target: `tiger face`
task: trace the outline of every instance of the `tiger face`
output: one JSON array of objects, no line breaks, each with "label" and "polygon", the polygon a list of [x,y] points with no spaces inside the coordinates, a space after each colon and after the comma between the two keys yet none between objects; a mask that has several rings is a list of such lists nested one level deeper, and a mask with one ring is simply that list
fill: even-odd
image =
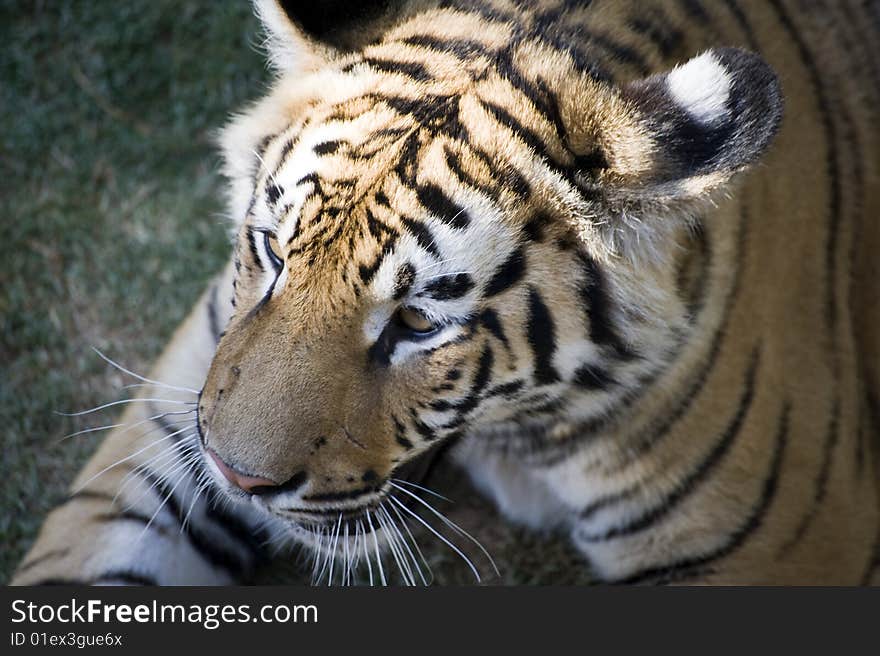
[{"label": "tiger face", "polygon": [[224,134],[233,213],[240,222],[235,247],[235,312],[220,341],[200,397],[198,422],[205,460],[221,488],[297,525],[355,521],[394,492],[396,479],[417,482],[440,449],[466,437],[500,444],[525,434],[537,447],[614,411],[670,359],[689,331],[688,299],[680,295],[680,243],[691,238],[689,220],[768,146],[780,119],[781,102],[775,77],[758,57],[736,50],[711,51],[667,73],[629,82],[615,82],[530,33],[472,14],[440,9],[400,23],[371,45],[350,53],[331,53],[314,46],[274,2],[259,5],[282,76],[269,96],[235,121]]}]

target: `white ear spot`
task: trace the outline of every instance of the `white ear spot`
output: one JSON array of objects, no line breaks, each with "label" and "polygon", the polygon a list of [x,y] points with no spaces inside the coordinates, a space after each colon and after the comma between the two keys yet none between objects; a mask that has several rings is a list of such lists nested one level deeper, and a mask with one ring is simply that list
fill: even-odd
[{"label": "white ear spot", "polygon": [[667,87],[672,99],[695,119],[704,123],[710,123],[725,117],[728,113],[726,105],[730,91],[730,76],[724,66],[715,58],[711,52],[707,52],[672,70],[667,77]]}]

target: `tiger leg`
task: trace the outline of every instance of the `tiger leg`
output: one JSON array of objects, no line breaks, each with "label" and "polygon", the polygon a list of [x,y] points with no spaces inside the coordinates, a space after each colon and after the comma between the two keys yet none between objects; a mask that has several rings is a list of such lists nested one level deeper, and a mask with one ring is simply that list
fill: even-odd
[{"label": "tiger leg", "polygon": [[231,309],[219,303],[230,296],[231,277],[229,270],[210,286],[172,339],[150,377],[173,386],[149,385],[136,402],[129,403],[118,427],[107,438],[76,479],[66,500],[48,516],[36,541],[14,575],[11,584],[87,583],[92,584],[227,584],[245,577],[260,557],[256,522],[244,508],[217,505],[198,463],[198,438],[195,428],[195,402],[216,343],[216,337]]}]

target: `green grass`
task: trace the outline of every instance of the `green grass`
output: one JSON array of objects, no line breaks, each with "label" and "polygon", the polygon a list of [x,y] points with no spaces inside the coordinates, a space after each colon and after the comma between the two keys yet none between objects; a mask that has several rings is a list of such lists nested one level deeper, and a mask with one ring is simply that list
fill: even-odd
[{"label": "green grass", "polygon": [[269,76],[256,49],[258,26],[247,3],[180,2],[123,3],[98,0],[91,2],[2,2],[0,9],[3,50],[0,60],[0,195],[3,206],[0,243],[0,407],[4,474],[0,490],[0,579],[5,579],[32,539],[44,514],[60,499],[73,474],[100,438],[87,437],[58,443],[58,437],[85,424],[56,416],[53,411],[85,408],[116,396],[121,380],[89,350],[93,345],[143,371],[229,252],[223,223],[222,186],[211,136],[230,110],[261,93]]},{"label": "green grass", "polygon": [[[259,43],[258,26],[247,2],[159,0],[147,3],[126,3],[109,0],[21,2],[0,0],[0,139],[0,227],[0,434],[4,471],[0,491],[0,580],[6,580],[34,537],[46,512],[61,499],[76,471],[101,438],[85,436],[59,443],[61,435],[93,424],[56,416],[55,411],[80,410],[117,397],[123,379],[93,355],[93,345],[137,370],[146,370],[213,272],[221,267],[229,248],[223,217],[222,186],[212,134],[230,112],[263,91],[269,76],[255,44]],[[564,545],[542,541],[495,522],[489,540],[510,582],[572,581],[573,557]],[[441,553],[432,557],[443,581],[470,581],[462,564]],[[472,499],[477,512],[492,513],[483,503]]]}]

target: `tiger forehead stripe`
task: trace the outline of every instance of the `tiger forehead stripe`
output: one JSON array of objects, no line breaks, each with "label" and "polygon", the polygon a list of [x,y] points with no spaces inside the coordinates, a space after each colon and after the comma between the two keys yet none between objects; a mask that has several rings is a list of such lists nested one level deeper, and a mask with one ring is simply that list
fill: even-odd
[{"label": "tiger forehead stripe", "polygon": [[415,268],[409,261],[399,267],[395,275],[394,288],[393,287],[392,298],[395,300],[399,300],[408,294],[415,281],[416,273]]}]

